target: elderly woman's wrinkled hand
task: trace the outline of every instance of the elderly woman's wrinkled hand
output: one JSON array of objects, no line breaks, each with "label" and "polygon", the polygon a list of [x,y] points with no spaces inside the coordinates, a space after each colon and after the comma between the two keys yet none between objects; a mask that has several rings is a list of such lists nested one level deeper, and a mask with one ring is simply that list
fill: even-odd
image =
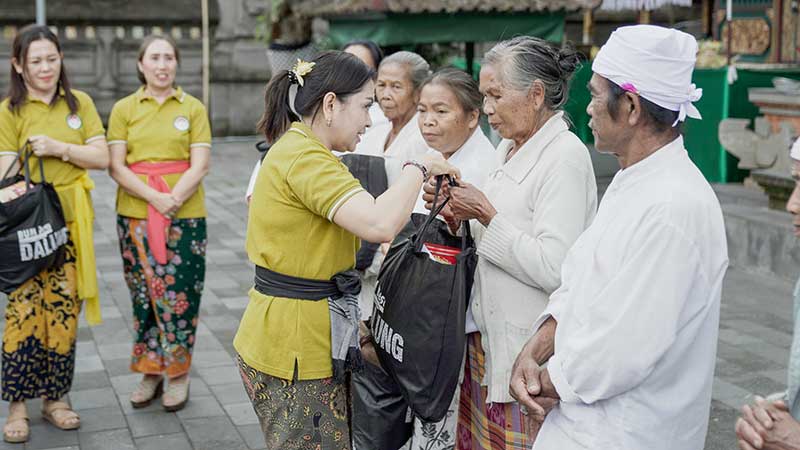
[{"label": "elderly woman's wrinkled hand", "polygon": [[[423,185],[423,195],[422,197],[425,202],[425,208],[432,211],[436,190],[436,178],[431,178],[428,182]],[[444,218],[451,231],[455,234],[460,227],[461,221],[456,219],[448,203],[440,212],[439,215]],[[446,197],[447,187],[447,183],[444,183],[441,190],[437,204],[440,204]]]},{"label": "elderly woman's wrinkled hand", "polygon": [[456,186],[448,186],[446,192],[450,198],[449,206],[456,220],[465,220],[476,219],[487,227],[491,221],[497,213],[497,212],[483,192],[478,189],[473,185],[463,182]]},{"label": "elderly woman's wrinkled hand", "polygon": [[743,450],[800,450],[800,424],[790,414],[786,405],[783,401],[770,402],[757,396],[754,404],[742,406],[742,415],[737,421],[735,427],[739,448]]}]

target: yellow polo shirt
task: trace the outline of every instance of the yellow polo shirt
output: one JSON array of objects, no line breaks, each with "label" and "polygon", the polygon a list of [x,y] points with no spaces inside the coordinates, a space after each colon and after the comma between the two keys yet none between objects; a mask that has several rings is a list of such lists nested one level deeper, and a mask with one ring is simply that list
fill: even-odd
[{"label": "yellow polo shirt", "polygon": [[[175,91],[164,103],[160,104],[151,96],[146,94],[143,86],[132,94],[120,100],[114,105],[109,119],[108,136],[109,145],[123,143],[127,145],[126,163],[129,165],[141,161],[152,162],[190,160],[190,148],[195,147],[211,147],[211,132],[206,108],[198,99],[186,93],[179,87]],[[117,211],[121,216],[142,219],[147,217],[147,202],[131,194],[119,187],[117,191]],[[176,218],[198,218],[207,216],[202,183],[193,195],[185,201],[176,214]],[[178,181],[182,174],[168,174],[163,177],[171,189]],[[140,175],[140,179],[146,183],[147,176]]]},{"label": "yellow polo shirt", "polygon": [[[72,92],[80,104],[75,114],[71,114],[62,89],[59,93],[59,97],[55,104],[51,106],[39,100],[29,97],[26,103],[14,113],[8,109],[9,99],[0,102],[0,152],[12,152],[20,154],[30,136],[45,135],[56,140],[75,145],[84,145],[96,140],[104,138],[104,129],[92,99],[84,92],[73,89]],[[87,170],[55,157],[44,157],[45,180],[57,187],[68,185],[74,183],[85,174]],[[65,218],[69,222],[73,221],[72,201],[66,198],[59,192]],[[34,155],[30,158],[31,177],[35,183],[41,181],[38,166],[39,158]]]},{"label": "yellow polo shirt", "polygon": [[[360,239],[332,221],[340,206],[364,189],[347,169],[312,133],[309,127],[297,122],[270,149],[258,174],[250,206],[246,246],[250,262],[283,274],[318,280],[328,280],[336,273],[353,268]],[[297,363],[298,379],[305,380],[332,377],[330,322],[327,300],[309,301],[266,296],[251,288],[249,302],[234,340],[234,347],[246,363],[255,369],[276,377],[291,380]]]}]

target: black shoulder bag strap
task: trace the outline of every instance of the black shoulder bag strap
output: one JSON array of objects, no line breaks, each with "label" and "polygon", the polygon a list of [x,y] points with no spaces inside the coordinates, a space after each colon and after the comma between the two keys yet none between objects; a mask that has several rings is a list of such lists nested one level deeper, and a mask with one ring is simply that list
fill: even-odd
[{"label": "black shoulder bag strap", "polygon": [[[23,166],[24,170],[24,175],[26,186],[26,191],[30,190],[33,186],[33,183],[30,178],[30,158],[33,153],[29,143],[27,143],[23,150],[24,154],[24,162]],[[41,183],[46,183],[45,175],[42,158],[38,158],[38,162],[40,173]]]}]

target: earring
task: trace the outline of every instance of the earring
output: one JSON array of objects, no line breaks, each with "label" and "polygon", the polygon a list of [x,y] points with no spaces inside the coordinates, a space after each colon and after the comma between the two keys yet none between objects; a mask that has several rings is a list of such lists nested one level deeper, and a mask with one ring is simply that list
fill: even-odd
[{"label": "earring", "polygon": [[326,121],[327,128],[328,127],[330,127],[332,122],[332,119],[328,118]]}]

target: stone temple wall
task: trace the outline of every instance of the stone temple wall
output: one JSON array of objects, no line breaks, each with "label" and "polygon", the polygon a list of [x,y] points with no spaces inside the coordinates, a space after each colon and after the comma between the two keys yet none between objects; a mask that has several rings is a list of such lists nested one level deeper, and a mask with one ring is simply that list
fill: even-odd
[{"label": "stone temple wall", "polygon": [[[150,34],[170,34],[177,42],[182,57],[176,82],[195,97],[202,98],[202,46],[200,1],[194,0],[47,0],[47,23],[59,36],[65,56],[65,64],[74,87],[86,91],[94,100],[102,118],[106,121],[114,102],[140,87],[136,74],[137,51],[142,38]],[[269,75],[264,44],[254,41],[255,18],[264,9],[264,0],[210,0],[211,50],[211,72],[210,111],[212,128],[215,135],[253,135],[254,125],[263,109],[263,89]],[[17,29],[35,20],[34,0],[1,0],[0,5],[0,93],[6,94],[9,81],[11,45]]]},{"label": "stone temple wall", "polygon": [[255,125],[264,110],[264,88],[271,75],[266,52],[266,45],[255,40],[253,35],[256,25],[256,17],[261,14],[266,6],[267,0],[219,0],[220,10],[219,20],[212,49],[211,91],[210,96],[212,120],[216,134],[241,135],[255,135]]}]

